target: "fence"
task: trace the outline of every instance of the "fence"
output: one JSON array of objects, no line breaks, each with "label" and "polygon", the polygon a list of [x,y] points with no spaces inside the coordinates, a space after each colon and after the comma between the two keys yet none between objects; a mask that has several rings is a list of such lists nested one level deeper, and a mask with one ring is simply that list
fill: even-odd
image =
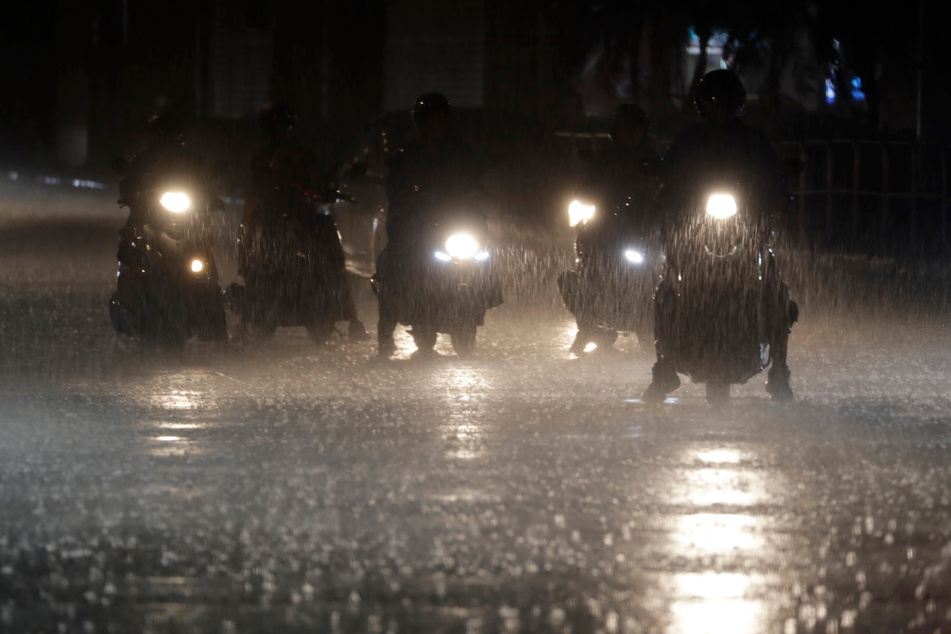
[{"label": "fence", "polygon": [[804,162],[804,169],[797,183],[792,183],[796,201],[796,227],[799,238],[819,246],[878,255],[890,255],[900,252],[923,254],[947,252],[949,248],[949,148],[935,144],[838,140],[828,141],[817,140],[800,143],[783,143],[779,149],[784,158],[798,157]]}]

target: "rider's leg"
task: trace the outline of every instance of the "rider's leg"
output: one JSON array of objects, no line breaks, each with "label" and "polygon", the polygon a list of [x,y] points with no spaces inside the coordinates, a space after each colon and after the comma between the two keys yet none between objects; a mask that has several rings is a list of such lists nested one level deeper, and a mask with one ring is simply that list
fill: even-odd
[{"label": "rider's leg", "polygon": [[344,296],[344,314],[345,320],[349,322],[348,335],[350,341],[362,341],[367,338],[367,334],[365,326],[358,318],[355,304],[348,280],[345,280]]},{"label": "rider's leg", "polygon": [[768,375],[766,387],[767,391],[774,400],[788,401],[793,399],[793,392],[790,385],[790,379],[791,373],[787,362],[788,340],[792,325],[798,318],[798,307],[794,301],[788,299],[788,289],[783,285],[787,301],[784,306],[777,308],[778,318],[768,335],[771,365]]},{"label": "rider's leg", "polygon": [[388,249],[384,249],[377,259],[377,270],[374,276],[374,286],[377,290],[378,312],[379,317],[377,326],[378,352],[379,356],[388,356],[395,352],[394,332],[397,325],[397,321],[393,304],[395,291],[393,284],[393,273],[388,253]]},{"label": "rider's leg", "polygon": [[786,357],[788,338],[788,332],[784,335],[776,336],[769,341],[771,356],[771,366],[768,373],[766,389],[773,399],[785,401],[792,400],[793,396],[789,381],[791,373],[786,362]]},{"label": "rider's leg", "polygon": [[767,342],[769,346],[771,367],[768,373],[766,388],[774,400],[788,401],[793,399],[793,393],[790,386],[790,370],[787,363],[788,341],[792,326],[798,319],[798,305],[790,299],[790,293],[788,287],[781,279],[771,252],[769,258],[767,278],[768,284],[766,313],[768,317],[767,330]]},{"label": "rider's leg", "polygon": [[597,335],[597,328],[593,320],[582,314],[576,318],[577,326],[577,332],[570,349],[572,353],[578,354],[583,353],[588,344],[594,342]]},{"label": "rider's leg", "polygon": [[395,352],[395,344],[394,335],[397,322],[392,317],[386,306],[381,302],[379,312],[379,317],[377,329],[378,341],[378,354],[381,356],[389,356]]},{"label": "rider's leg", "polygon": [[663,402],[667,395],[679,388],[680,381],[670,358],[670,346],[672,335],[673,308],[674,295],[668,284],[662,281],[655,293],[654,305],[655,309],[654,329],[657,359],[652,369],[652,382],[642,397],[644,402],[653,403]]}]

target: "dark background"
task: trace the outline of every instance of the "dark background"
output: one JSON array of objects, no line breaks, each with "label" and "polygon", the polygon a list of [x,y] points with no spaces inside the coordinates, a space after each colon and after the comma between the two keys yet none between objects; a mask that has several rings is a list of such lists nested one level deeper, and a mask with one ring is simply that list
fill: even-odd
[{"label": "dark background", "polygon": [[[0,82],[5,88],[0,105],[0,163],[11,168],[41,165],[97,166],[139,149],[143,123],[151,112],[166,106],[188,120],[208,144],[228,147],[254,136],[254,112],[264,99],[275,96],[291,100],[300,115],[299,133],[328,161],[340,155],[356,128],[386,105],[387,82],[401,81],[387,70],[387,43],[415,22],[423,25],[440,4],[428,1],[382,0],[291,2],[284,0],[166,0],[162,2],[123,0],[46,0],[3,4]],[[766,40],[774,50],[788,50],[794,30],[805,28],[812,34],[815,58],[825,67],[839,60],[843,76],[860,76],[867,99],[858,108],[843,102],[807,113],[778,93],[776,71],[750,103],[750,121],[768,128],[775,140],[817,138],[918,139],[916,115],[919,36],[923,38],[921,141],[949,142],[948,110],[951,106],[945,65],[951,51],[944,33],[943,11],[936,2],[896,4],[889,10],[843,2],[672,2],[644,4],[610,0],[589,3],[536,0],[515,3],[483,0],[481,105],[522,112],[553,130],[582,126],[593,91],[613,89],[599,78],[617,77],[626,60],[650,58],[650,77],[636,79],[626,95],[608,94],[606,103],[634,100],[648,108],[658,138],[668,138],[695,117],[688,94],[701,73],[682,78],[680,53],[689,26],[705,40],[712,29],[726,30],[741,43],[733,58],[739,69],[755,64]],[[672,77],[686,85],[687,99],[671,87]],[[919,10],[925,12],[919,31]]]}]

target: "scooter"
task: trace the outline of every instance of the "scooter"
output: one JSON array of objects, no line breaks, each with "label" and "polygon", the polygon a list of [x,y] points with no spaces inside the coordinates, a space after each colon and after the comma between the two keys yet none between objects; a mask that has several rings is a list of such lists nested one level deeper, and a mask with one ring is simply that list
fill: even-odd
[{"label": "scooter", "polygon": [[493,249],[488,240],[488,226],[484,214],[469,207],[471,203],[434,199],[420,194],[415,214],[419,219],[413,239],[399,240],[403,250],[397,251],[392,240],[388,246],[388,271],[382,275],[378,272],[370,280],[381,304],[381,313],[391,314],[396,322],[409,326],[416,346],[420,351],[428,352],[433,349],[439,333],[449,334],[455,352],[465,357],[474,351],[478,327],[483,325],[486,312],[502,303],[501,282],[494,261]]},{"label": "scooter", "polygon": [[[228,339],[223,299],[212,249],[209,225],[210,211],[219,208],[220,201],[196,175],[170,173],[149,180],[154,187],[128,193],[119,201],[120,206],[129,206],[135,222],[129,222],[120,232],[116,291],[109,300],[110,317],[116,332],[141,341],[180,348],[190,336],[225,344]],[[121,172],[127,168],[128,163],[118,161],[114,167]]]},{"label": "scooter", "polygon": [[320,191],[298,190],[278,193],[275,199],[285,201],[285,212],[278,221],[254,231],[242,225],[238,242],[239,260],[245,284],[230,283],[226,293],[228,305],[242,317],[242,322],[253,326],[260,335],[270,336],[280,327],[304,326],[313,341],[318,344],[324,344],[333,333],[336,322],[348,319],[347,308],[349,289],[345,275],[345,257],[329,205],[336,202],[353,200],[333,188]]},{"label": "scooter", "polygon": [[642,209],[634,209],[632,199],[628,198],[612,210],[599,210],[578,200],[573,201],[569,207],[569,222],[576,230],[576,268],[559,276],[558,285],[565,307],[576,317],[579,331],[571,352],[582,353],[588,345],[611,347],[620,333],[635,333],[642,348],[647,349],[653,347],[653,294],[663,263],[664,257],[657,237]]},{"label": "scooter", "polygon": [[675,371],[688,375],[695,382],[706,384],[707,401],[719,405],[729,399],[731,385],[744,383],[767,367],[771,358],[768,333],[770,328],[791,326],[798,316],[798,306],[790,299],[788,287],[782,282],[768,239],[769,230],[757,196],[737,182],[712,182],[705,189],[705,195],[683,203],[667,244],[663,280],[658,289],[655,303],[658,352],[671,361]]}]

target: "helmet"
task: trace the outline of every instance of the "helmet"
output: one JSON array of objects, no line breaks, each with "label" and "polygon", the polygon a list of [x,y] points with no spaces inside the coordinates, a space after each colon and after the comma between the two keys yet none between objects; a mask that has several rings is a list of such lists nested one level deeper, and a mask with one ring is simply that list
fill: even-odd
[{"label": "helmet", "polygon": [[296,120],[296,114],[293,110],[288,102],[281,100],[269,100],[263,105],[259,111],[259,122],[262,128],[270,134],[285,133],[291,130]]},{"label": "helmet", "polygon": [[442,113],[449,117],[451,116],[451,107],[449,101],[443,94],[436,92],[431,92],[420,95],[414,104],[412,112],[413,121],[418,129],[424,120],[431,115],[437,113]]},{"label": "helmet", "polygon": [[150,116],[146,124],[146,132],[152,137],[157,139],[172,138],[180,136],[183,131],[184,126],[180,118],[168,110],[162,109]]},{"label": "helmet", "polygon": [[741,81],[737,75],[729,70],[722,69],[709,72],[700,81],[695,98],[695,105],[702,116],[709,118],[711,109],[715,107],[733,117],[738,117],[742,111],[746,101],[746,92]]},{"label": "helmet", "polygon": [[612,139],[616,137],[618,129],[622,127],[633,128],[641,128],[646,132],[649,128],[649,118],[646,112],[640,107],[634,104],[621,104],[615,108],[611,123],[611,127],[610,132]]}]

